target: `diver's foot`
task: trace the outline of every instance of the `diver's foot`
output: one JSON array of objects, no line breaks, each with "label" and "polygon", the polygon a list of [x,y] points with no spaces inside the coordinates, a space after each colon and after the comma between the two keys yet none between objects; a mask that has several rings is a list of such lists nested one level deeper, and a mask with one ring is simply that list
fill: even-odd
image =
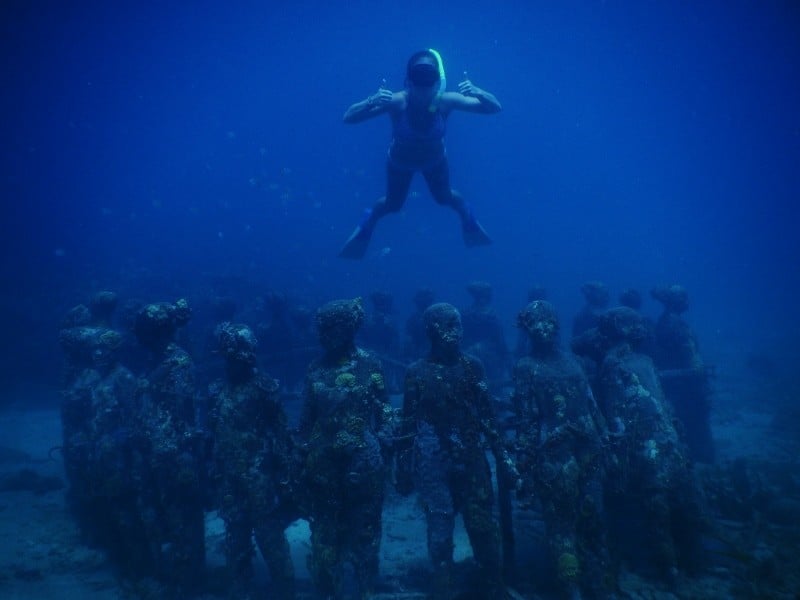
[{"label": "diver's foot", "polygon": [[464,242],[467,247],[472,247],[492,244],[492,240],[482,226],[470,211],[468,218],[462,222],[462,231]]},{"label": "diver's foot", "polygon": [[339,257],[350,259],[360,259],[364,257],[368,248],[374,226],[371,222],[372,209],[367,209],[360,223],[347,240],[339,252]]}]

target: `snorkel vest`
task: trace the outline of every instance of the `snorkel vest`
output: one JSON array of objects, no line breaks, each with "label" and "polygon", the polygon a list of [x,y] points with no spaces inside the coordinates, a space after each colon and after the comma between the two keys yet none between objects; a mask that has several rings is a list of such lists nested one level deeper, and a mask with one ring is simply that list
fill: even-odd
[{"label": "snorkel vest", "polygon": [[446,88],[446,79],[443,61],[440,54],[434,48],[428,48],[429,51],[436,59],[439,75],[439,90],[428,108],[429,111],[433,113],[438,110],[441,97]]}]

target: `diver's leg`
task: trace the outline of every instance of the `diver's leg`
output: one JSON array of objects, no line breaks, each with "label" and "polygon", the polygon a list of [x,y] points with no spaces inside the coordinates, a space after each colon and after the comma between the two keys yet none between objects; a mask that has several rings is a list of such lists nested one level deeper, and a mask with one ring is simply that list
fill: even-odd
[{"label": "diver's leg", "polygon": [[448,160],[445,158],[435,166],[423,172],[425,179],[430,191],[437,203],[448,206],[457,212],[461,220],[463,237],[466,245],[471,246],[485,245],[491,243],[491,239],[474,216],[470,206],[466,203],[461,195],[450,187]]},{"label": "diver's leg", "polygon": [[381,218],[389,214],[400,210],[406,198],[414,171],[399,169],[387,160],[387,195],[379,199],[373,207],[366,210],[361,221],[346,242],[339,253],[339,257],[357,259],[363,257],[366,252],[374,227]]}]

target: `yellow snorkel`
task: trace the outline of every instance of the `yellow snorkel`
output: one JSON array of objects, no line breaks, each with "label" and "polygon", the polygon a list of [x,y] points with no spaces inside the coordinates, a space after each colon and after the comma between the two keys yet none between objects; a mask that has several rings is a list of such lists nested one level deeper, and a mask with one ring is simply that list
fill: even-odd
[{"label": "yellow snorkel", "polygon": [[446,79],[443,61],[440,54],[434,48],[428,48],[429,52],[436,58],[437,66],[439,74],[439,90],[428,108],[429,112],[437,112],[440,99],[446,88]]}]

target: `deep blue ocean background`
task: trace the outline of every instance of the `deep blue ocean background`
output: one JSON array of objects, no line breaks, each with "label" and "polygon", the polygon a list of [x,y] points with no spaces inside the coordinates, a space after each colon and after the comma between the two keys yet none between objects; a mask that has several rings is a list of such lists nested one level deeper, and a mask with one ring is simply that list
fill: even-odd
[{"label": "deep blue ocean background", "polygon": [[[473,278],[490,281],[509,335],[531,284],[542,284],[568,324],[582,303],[579,286],[590,278],[605,281],[614,295],[631,286],[646,294],[644,312],[655,316],[660,308],[646,293],[656,284],[682,283],[691,295],[689,314],[706,358],[734,370],[758,354],[779,365],[793,365],[800,340],[800,235],[800,9],[796,2],[727,1],[569,2],[323,2],[50,3],[5,1],[0,10],[0,135],[2,383],[2,402],[13,399],[20,386],[60,384],[59,321],[67,310],[103,288],[150,302],[188,297],[200,311],[209,294],[232,293],[246,302],[275,289],[314,307],[330,299],[390,291],[402,319],[410,310],[414,290],[429,285],[439,298],[463,307],[470,301],[464,287]],[[391,89],[401,89],[407,55],[426,46],[441,51],[452,91],[465,70],[476,85],[495,93],[505,109],[497,115],[452,114],[447,138],[453,184],[471,203],[495,242],[490,248],[464,249],[456,216],[434,203],[419,177],[403,213],[380,223],[367,259],[350,263],[335,256],[361,214],[384,191],[384,160],[390,133],[386,117],[350,127],[340,121],[346,106],[373,93],[384,78]]]}]

